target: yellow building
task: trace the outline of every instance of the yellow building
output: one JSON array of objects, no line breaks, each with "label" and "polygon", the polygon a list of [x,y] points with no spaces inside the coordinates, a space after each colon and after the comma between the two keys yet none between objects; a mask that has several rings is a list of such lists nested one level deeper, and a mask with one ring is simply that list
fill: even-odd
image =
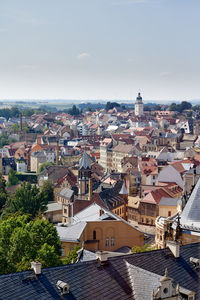
[{"label": "yellow building", "polygon": [[134,246],[142,246],[144,243],[144,237],[143,233],[126,222],[122,220],[106,220],[104,221],[89,221],[87,222],[83,221],[67,227],[57,226],[57,231],[61,241],[62,247],[62,256],[66,256],[69,252],[69,251],[73,249],[75,245],[82,247],[83,245],[86,250],[96,251],[98,250],[107,251],[115,251],[120,248],[126,246],[131,248]]}]

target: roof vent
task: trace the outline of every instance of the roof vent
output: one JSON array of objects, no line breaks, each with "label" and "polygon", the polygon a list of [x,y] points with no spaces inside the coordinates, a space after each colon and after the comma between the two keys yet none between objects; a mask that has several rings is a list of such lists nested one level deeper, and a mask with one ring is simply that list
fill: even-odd
[{"label": "roof vent", "polygon": [[42,264],[41,263],[37,261],[33,261],[32,263],[31,261],[31,267],[34,271],[35,275],[37,275],[41,274],[41,268]]},{"label": "roof vent", "polygon": [[69,294],[70,285],[67,283],[60,280],[58,280],[56,284],[56,285],[58,289],[61,293],[62,295]]},{"label": "roof vent", "polygon": [[190,257],[190,263],[192,263],[192,265],[196,268],[200,268],[200,259],[192,257]]},{"label": "roof vent", "polygon": [[180,256],[180,244],[176,241],[167,241],[166,246],[167,247],[168,247],[174,256],[175,258],[179,258]]}]

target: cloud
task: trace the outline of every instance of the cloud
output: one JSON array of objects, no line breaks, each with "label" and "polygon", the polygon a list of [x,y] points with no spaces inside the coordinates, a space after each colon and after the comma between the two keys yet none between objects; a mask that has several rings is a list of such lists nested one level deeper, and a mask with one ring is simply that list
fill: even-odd
[{"label": "cloud", "polygon": [[160,72],[159,76],[160,74],[160,77],[167,77],[171,75],[173,73],[166,71],[162,71],[164,72]]},{"label": "cloud", "polygon": [[85,52],[80,54],[77,56],[78,61],[79,60],[84,60],[90,57],[90,54]]}]

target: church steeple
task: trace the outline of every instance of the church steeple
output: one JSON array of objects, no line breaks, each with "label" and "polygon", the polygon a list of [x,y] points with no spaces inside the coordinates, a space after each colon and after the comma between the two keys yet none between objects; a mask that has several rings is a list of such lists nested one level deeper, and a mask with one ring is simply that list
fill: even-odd
[{"label": "church steeple", "polygon": [[135,115],[140,117],[141,116],[143,115],[143,111],[144,107],[141,95],[141,94],[139,91],[137,98],[136,97],[135,110]]},{"label": "church steeple", "polygon": [[91,164],[89,160],[88,155],[84,152],[81,159],[80,158],[79,165],[78,179],[79,191],[79,197],[87,200],[88,199],[89,201],[92,195],[92,186],[91,169],[92,169]]}]

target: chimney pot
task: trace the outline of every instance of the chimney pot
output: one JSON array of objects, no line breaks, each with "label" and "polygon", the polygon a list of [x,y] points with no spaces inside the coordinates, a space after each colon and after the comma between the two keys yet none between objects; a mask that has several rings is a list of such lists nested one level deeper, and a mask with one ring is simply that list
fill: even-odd
[{"label": "chimney pot", "polygon": [[98,260],[102,263],[107,262],[109,254],[108,252],[101,251],[97,251],[99,252],[96,252],[96,256],[97,260]]},{"label": "chimney pot", "polygon": [[101,216],[105,213],[104,212],[101,208],[99,211],[99,216]]},{"label": "chimney pot", "polygon": [[168,247],[174,256],[175,258],[179,258],[180,256],[180,244],[176,241],[167,241],[166,246],[167,247]]},{"label": "chimney pot", "polygon": [[32,263],[31,261],[31,267],[34,271],[35,275],[37,275],[41,274],[41,268],[42,264],[41,263],[37,261],[33,261]]}]

